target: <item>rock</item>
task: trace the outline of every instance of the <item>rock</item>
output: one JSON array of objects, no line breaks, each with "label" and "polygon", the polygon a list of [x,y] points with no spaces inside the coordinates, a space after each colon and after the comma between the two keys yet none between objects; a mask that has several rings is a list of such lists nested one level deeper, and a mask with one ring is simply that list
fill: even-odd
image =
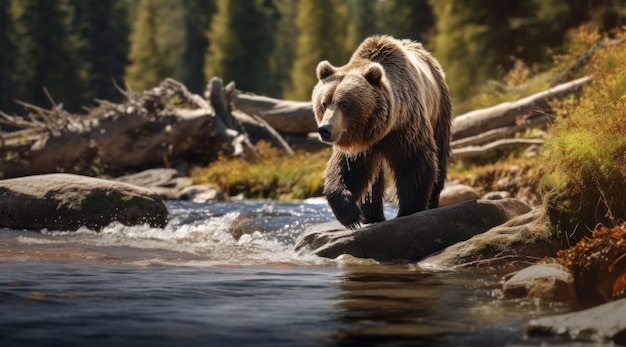
[{"label": "rock", "polygon": [[147,223],[155,227],[162,227],[167,223],[168,212],[164,201],[157,195],[144,188],[119,182],[69,174],[47,174],[0,180],[0,228],[28,229],[37,230],[45,229],[54,230],[75,230],[83,226],[98,231],[115,220],[126,225],[134,225]]},{"label": "rock", "polygon": [[191,178],[186,177],[182,177],[179,171],[175,169],[159,168],[145,170],[138,173],[128,175],[115,178],[114,180],[117,181],[147,188],[167,199],[178,199],[181,189],[192,184]]},{"label": "rock", "polygon": [[551,302],[563,302],[572,304],[576,304],[576,290],[574,284],[574,277],[570,270],[559,264],[539,264],[530,266],[519,271],[503,283],[503,293],[504,298],[528,298],[545,300]]},{"label": "rock", "polygon": [[529,336],[545,336],[558,335],[580,340],[587,340],[599,342],[603,342],[611,340],[618,345],[626,344],[626,298],[615,301],[588,309],[560,315],[544,317],[531,320],[527,324],[525,333]]},{"label": "rock", "polygon": [[211,202],[222,202],[227,200],[223,192],[209,186],[203,185],[193,185],[185,188],[179,193],[178,198],[180,200],[191,201],[200,203]]},{"label": "rock", "polygon": [[479,193],[473,188],[467,185],[462,184],[458,183],[453,183],[449,182],[445,184],[440,196],[439,203],[441,207],[451,205],[462,201],[473,200],[480,198]]},{"label": "rock", "polygon": [[504,199],[495,201],[467,201],[444,207],[419,212],[415,214],[365,226],[355,231],[346,229],[337,222],[326,223],[311,227],[297,242],[296,249],[303,251],[307,250],[322,257],[333,258],[346,254],[361,258],[370,258],[383,262],[404,262],[421,259],[450,245],[469,238],[505,222],[514,217],[528,212],[530,208],[521,201],[514,199]]},{"label": "rock", "polygon": [[497,200],[502,199],[509,198],[513,197],[511,193],[507,191],[493,191],[487,193],[481,197],[481,199],[486,200]]},{"label": "rock", "polygon": [[[528,213],[512,219],[505,224],[497,226],[484,233],[479,234],[467,240],[448,247],[438,254],[423,259],[418,265],[425,267],[443,268],[488,266],[505,267],[514,265],[519,266],[518,262],[523,262],[526,266],[536,263],[537,259],[554,255],[559,249],[559,241],[551,237],[548,226],[543,222],[544,208],[538,207]],[[510,199],[502,200],[479,200],[483,202],[511,201]]]}]

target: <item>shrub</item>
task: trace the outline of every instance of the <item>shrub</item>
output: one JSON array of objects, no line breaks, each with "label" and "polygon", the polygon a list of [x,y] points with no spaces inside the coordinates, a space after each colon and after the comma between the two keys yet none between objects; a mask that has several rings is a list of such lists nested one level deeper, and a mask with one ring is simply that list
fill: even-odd
[{"label": "shrub", "polygon": [[265,143],[259,141],[257,148],[261,158],[254,162],[246,162],[236,158],[227,158],[222,156],[207,167],[193,169],[191,173],[192,179],[195,184],[206,183],[214,184],[221,190],[231,196],[242,194],[247,198],[254,199],[269,199],[287,201],[303,199],[309,197],[322,195],[323,187],[322,175],[329,153],[325,152],[310,154],[299,152],[292,156],[285,156],[279,151]]},{"label": "shrub", "polygon": [[592,84],[585,88],[579,100],[572,99],[554,103],[556,122],[551,131],[552,136],[545,145],[547,151],[546,166],[548,173],[541,181],[541,188],[547,213],[556,232],[570,241],[577,240],[584,236],[586,230],[593,230],[598,223],[613,227],[626,217],[626,42],[615,45],[610,45],[606,48],[597,52],[588,65],[586,73],[594,77]]}]

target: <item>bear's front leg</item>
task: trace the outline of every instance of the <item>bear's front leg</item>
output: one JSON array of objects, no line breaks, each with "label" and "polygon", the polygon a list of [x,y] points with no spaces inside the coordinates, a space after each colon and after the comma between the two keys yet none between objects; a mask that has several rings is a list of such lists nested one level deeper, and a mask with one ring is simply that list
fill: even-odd
[{"label": "bear's front leg", "polygon": [[427,209],[432,191],[434,185],[437,177],[437,160],[433,150],[423,149],[414,152],[411,156],[401,157],[395,157],[390,160],[396,183],[399,209],[397,216],[399,217],[409,215]]},{"label": "bear's front leg", "polygon": [[385,187],[384,172],[381,166],[370,190],[361,205],[361,209],[364,219],[364,224],[369,224],[379,222],[386,220],[384,213],[384,209],[383,200]]},{"label": "bear's front leg", "polygon": [[350,158],[341,152],[334,150],[324,174],[325,182],[324,193],[333,212],[339,222],[346,227],[354,230],[364,222],[364,217],[358,203],[363,197],[373,175],[371,168],[364,154],[355,158]]}]

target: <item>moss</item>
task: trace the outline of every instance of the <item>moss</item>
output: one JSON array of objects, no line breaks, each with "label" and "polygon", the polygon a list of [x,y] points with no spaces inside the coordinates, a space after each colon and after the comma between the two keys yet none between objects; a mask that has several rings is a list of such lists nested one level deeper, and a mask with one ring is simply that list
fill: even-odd
[{"label": "moss", "polygon": [[477,259],[489,259],[494,258],[503,252],[503,245],[496,241],[486,242],[476,247],[476,252],[478,256]]},{"label": "moss", "polygon": [[322,195],[323,187],[322,175],[330,153],[326,151],[314,154],[302,152],[298,152],[293,156],[287,156],[265,143],[256,144],[261,157],[257,162],[247,162],[237,159],[232,159],[221,157],[215,162],[204,168],[194,168],[191,172],[192,179],[195,184],[212,184],[222,191],[232,196],[242,194],[247,198],[256,199],[272,199],[284,201],[297,200]]},{"label": "moss", "polygon": [[142,197],[134,195],[121,195],[118,193],[111,194],[112,193],[102,194],[89,195],[81,199],[79,202],[81,209],[91,213],[104,212],[110,210],[113,205],[119,208],[125,208],[133,206],[136,206],[140,208],[146,204],[147,200]]},{"label": "moss", "polygon": [[547,213],[556,232],[571,243],[583,237],[599,223],[612,226],[626,217],[626,45],[622,43],[597,52],[588,65],[586,73],[594,76],[593,84],[585,88],[577,103],[570,100],[552,103],[556,113],[556,122],[551,131],[552,136],[545,146],[547,151],[546,166],[548,174],[544,176],[541,182],[541,188]]}]

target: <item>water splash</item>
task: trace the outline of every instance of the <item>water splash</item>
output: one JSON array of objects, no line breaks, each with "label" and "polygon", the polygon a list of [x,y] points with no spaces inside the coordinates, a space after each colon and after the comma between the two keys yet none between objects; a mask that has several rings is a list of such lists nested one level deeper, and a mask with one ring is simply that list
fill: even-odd
[{"label": "water splash", "polygon": [[115,222],[98,232],[85,228],[74,231],[52,231],[44,230],[39,234],[23,235],[16,238],[20,243],[28,245],[55,245],[55,247],[69,247],[68,252],[82,252],[86,246],[92,246],[91,252],[96,252],[101,255],[89,256],[106,260],[121,259],[132,264],[142,266],[160,265],[189,266],[293,265],[321,265],[329,262],[316,256],[299,254],[293,251],[293,246],[298,237],[311,225],[333,219],[332,215],[325,205],[313,203],[285,204],[269,203],[261,201],[243,201],[223,204],[202,204],[187,202],[169,202],[168,207],[172,217],[164,229],[154,228],[147,225],[127,226]]}]

